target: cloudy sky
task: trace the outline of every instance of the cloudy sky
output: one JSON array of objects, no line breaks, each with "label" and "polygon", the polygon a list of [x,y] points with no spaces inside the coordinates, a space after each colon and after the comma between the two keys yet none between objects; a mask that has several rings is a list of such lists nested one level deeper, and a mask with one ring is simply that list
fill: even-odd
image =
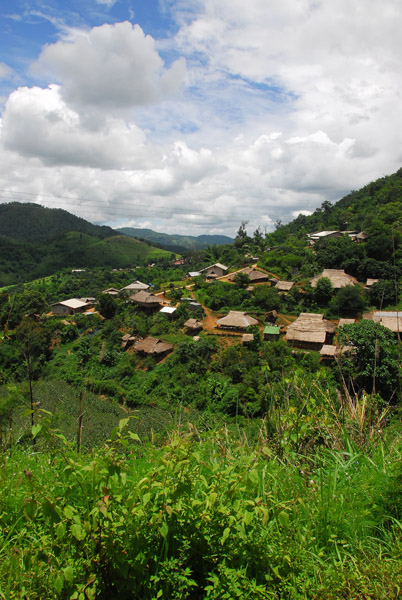
[{"label": "cloudy sky", "polygon": [[392,173],[402,166],[402,46],[401,42],[402,10],[401,0],[247,0],[89,0],[0,0],[0,202],[27,201],[63,208],[95,223],[121,226],[147,227],[169,233],[214,233],[235,234],[241,221],[247,220],[250,234],[259,226],[269,232],[278,219],[286,223],[300,212],[311,212],[325,200],[333,201],[377,178]]}]

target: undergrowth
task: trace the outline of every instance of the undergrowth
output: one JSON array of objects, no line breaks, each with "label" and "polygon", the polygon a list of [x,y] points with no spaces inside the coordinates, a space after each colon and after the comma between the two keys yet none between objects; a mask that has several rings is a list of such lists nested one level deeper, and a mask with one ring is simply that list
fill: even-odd
[{"label": "undergrowth", "polygon": [[261,427],[259,436],[252,442],[233,428],[202,432],[190,425],[173,432],[161,448],[141,441],[137,433],[130,432],[130,419],[123,419],[113,431],[109,442],[87,454],[77,454],[59,432],[49,429],[46,434],[53,445],[52,452],[34,446],[4,451],[1,457],[0,540],[0,599],[60,599],[209,599],[397,598],[402,587],[401,461],[402,443],[398,429],[362,449],[345,434],[342,447],[335,449],[322,448],[304,455],[290,450],[278,456]]}]

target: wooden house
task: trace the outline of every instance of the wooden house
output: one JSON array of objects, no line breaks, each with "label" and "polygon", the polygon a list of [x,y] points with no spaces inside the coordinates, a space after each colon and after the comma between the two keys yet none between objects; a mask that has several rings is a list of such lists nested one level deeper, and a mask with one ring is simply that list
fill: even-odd
[{"label": "wooden house", "polygon": [[70,315],[78,313],[83,313],[89,309],[93,305],[76,298],[75,298],[55,303],[51,305],[52,314],[57,315]]},{"label": "wooden house", "polygon": [[135,304],[144,308],[149,309],[158,309],[163,303],[162,299],[155,295],[146,291],[140,291],[130,297],[130,301]]},{"label": "wooden house", "polygon": [[246,267],[237,272],[232,274],[228,277],[229,281],[235,281],[237,273],[242,273],[248,276],[251,283],[259,283],[268,281],[269,275],[254,268],[250,267]]},{"label": "wooden house", "polygon": [[264,328],[263,335],[264,340],[269,340],[274,341],[279,339],[280,331],[280,327],[278,326],[272,325],[268,325]]},{"label": "wooden house", "polygon": [[200,271],[200,273],[205,275],[204,276],[208,279],[214,279],[227,275],[228,271],[228,267],[220,263],[215,263],[215,264],[205,268]]},{"label": "wooden house", "polygon": [[324,344],[329,344],[332,342],[336,328],[334,324],[324,319],[323,314],[307,313],[301,313],[297,319],[287,327],[286,340],[294,347],[320,351]]}]

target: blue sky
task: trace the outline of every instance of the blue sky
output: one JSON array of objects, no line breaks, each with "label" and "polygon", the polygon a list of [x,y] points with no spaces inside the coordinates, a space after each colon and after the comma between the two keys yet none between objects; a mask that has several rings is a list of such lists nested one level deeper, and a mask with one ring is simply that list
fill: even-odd
[{"label": "blue sky", "polygon": [[241,0],[97,0],[46,1],[0,0],[0,203],[18,199],[66,209],[93,222],[151,228],[170,233],[224,233],[232,236],[243,219],[249,221],[249,229],[271,230],[276,220],[289,221],[300,212],[310,213],[325,200],[336,201],[348,192],[401,167],[402,143],[398,126],[401,116],[400,92],[402,88],[400,31],[402,10],[399,0],[340,0],[331,3],[320,0],[283,0],[279,3],[250,0],[245,11]]}]

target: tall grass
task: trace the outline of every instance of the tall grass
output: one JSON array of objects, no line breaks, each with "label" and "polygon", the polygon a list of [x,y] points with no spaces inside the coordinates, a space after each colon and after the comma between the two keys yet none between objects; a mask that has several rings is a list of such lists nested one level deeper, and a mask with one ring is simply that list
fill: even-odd
[{"label": "tall grass", "polygon": [[163,447],[145,446],[134,433],[127,432],[128,418],[115,428],[107,445],[86,455],[77,455],[57,432],[49,433],[63,443],[51,453],[20,449],[2,455],[0,470],[2,493],[0,500],[0,598],[38,598],[121,599],[276,598],[395,598],[402,586],[401,465],[402,442],[399,430],[389,432],[382,442],[359,448],[346,434],[341,449],[318,448],[307,455],[291,451],[276,455],[261,429],[260,439],[254,442],[234,427],[204,432],[191,425],[172,432]]}]

